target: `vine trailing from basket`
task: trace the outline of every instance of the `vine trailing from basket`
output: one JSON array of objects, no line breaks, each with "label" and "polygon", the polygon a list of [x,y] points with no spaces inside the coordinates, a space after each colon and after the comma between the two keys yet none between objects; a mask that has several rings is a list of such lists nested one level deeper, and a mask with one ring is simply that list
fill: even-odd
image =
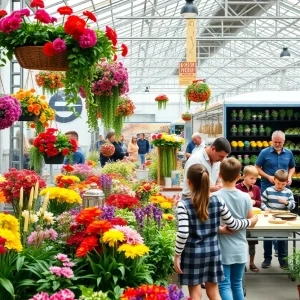
[{"label": "vine trailing from basket", "polygon": [[40,71],[39,73],[35,75],[35,79],[38,86],[42,88],[43,94],[47,93],[52,94],[56,93],[60,88],[64,88],[65,86],[64,81],[66,77],[64,72],[46,71]]},{"label": "vine trailing from basket", "polygon": [[211,91],[209,87],[205,82],[204,80],[196,80],[190,85],[189,85],[185,91],[186,101],[187,107],[190,108],[191,101],[192,102],[197,102],[195,103],[204,102],[205,104],[205,109],[206,109],[209,103],[210,98],[211,94]]},{"label": "vine trailing from basket", "polygon": [[[87,23],[88,19],[97,23],[97,17],[92,13],[88,11],[83,11],[83,17],[75,16],[71,7],[61,7],[57,10],[63,17],[63,23],[56,25],[57,19],[49,15],[45,10],[39,8],[44,8],[43,0],[36,1],[34,0],[30,2],[31,9],[35,10],[34,15],[35,23],[29,19],[30,14],[30,10],[26,8],[12,12],[11,14],[5,17],[6,12],[2,14],[0,24],[0,43],[1,49],[0,54],[2,58],[6,57],[11,61],[15,52],[17,59],[21,59],[21,52],[23,47],[29,47],[22,57],[24,64],[22,66],[26,68],[25,57],[29,57],[31,52],[35,52],[31,58],[35,61],[36,69],[43,70],[66,70],[65,87],[65,93],[67,96],[67,104],[70,106],[77,103],[77,95],[79,88],[83,89],[86,95],[87,101],[93,103],[93,96],[91,90],[93,81],[97,71],[95,64],[102,58],[112,59],[116,59],[116,52],[121,51],[122,56],[126,56],[128,52],[126,45],[122,44],[120,49],[117,48],[117,34],[113,29],[107,26],[105,32],[99,29],[91,29]],[[49,57],[43,61],[46,62],[51,61],[51,69],[47,65],[42,68],[36,64],[40,61],[36,58],[37,48],[36,46],[43,47],[43,51],[44,55]],[[57,66],[57,61],[56,57],[62,58],[63,62],[59,69]],[[53,60],[49,59],[53,56]],[[43,57],[42,54],[38,57]]]},{"label": "vine trailing from basket", "polygon": [[157,103],[158,104],[158,108],[159,110],[164,109],[165,111],[167,103],[169,100],[169,98],[164,94],[161,95],[157,96],[155,99],[155,100]]},{"label": "vine trailing from basket", "polygon": [[186,121],[190,121],[192,118],[192,114],[188,112],[186,112],[182,114],[182,120]]},{"label": "vine trailing from basket", "polygon": [[18,120],[22,113],[21,106],[20,102],[14,97],[9,96],[5,96],[0,98],[0,130],[13,126],[14,122]]}]

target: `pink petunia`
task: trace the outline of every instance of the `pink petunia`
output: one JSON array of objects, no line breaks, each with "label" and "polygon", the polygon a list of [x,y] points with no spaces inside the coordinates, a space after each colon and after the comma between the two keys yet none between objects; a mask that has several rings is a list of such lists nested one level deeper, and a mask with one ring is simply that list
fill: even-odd
[{"label": "pink petunia", "polygon": [[47,24],[51,23],[51,18],[49,14],[44,10],[42,9],[38,9],[35,14],[35,17],[34,18],[38,20],[42,23]]},{"label": "pink petunia", "polygon": [[94,30],[87,28],[83,31],[85,32],[80,36],[79,40],[79,44],[81,48],[90,48],[94,46],[97,42],[97,36]]},{"label": "pink petunia", "polygon": [[57,18],[53,17],[51,17],[51,23],[53,23],[57,22]]},{"label": "pink petunia", "polygon": [[50,297],[50,300],[74,300],[75,298],[75,296],[73,292],[68,289],[63,289],[65,290],[60,290],[60,291],[54,294]]},{"label": "pink petunia", "polygon": [[53,47],[56,52],[62,52],[66,51],[66,45],[65,41],[59,38],[56,38],[53,42]]}]

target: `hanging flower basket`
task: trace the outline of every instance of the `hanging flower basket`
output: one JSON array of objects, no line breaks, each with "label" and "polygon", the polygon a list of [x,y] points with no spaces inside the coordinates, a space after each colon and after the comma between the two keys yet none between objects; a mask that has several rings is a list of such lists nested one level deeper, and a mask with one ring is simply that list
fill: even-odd
[{"label": "hanging flower basket", "polygon": [[64,88],[65,84],[64,83],[65,78],[65,73],[61,72],[45,71],[40,71],[39,73],[35,75],[35,80],[38,86],[42,88],[43,94],[47,93],[52,94],[56,93],[59,89]]},{"label": "hanging flower basket", "polygon": [[5,97],[0,97],[0,130],[8,128],[12,126],[13,126],[14,122],[18,120],[22,113],[21,106],[21,105],[17,99],[11,96],[3,96]]},{"label": "hanging flower basket", "polygon": [[192,117],[191,113],[187,112],[185,113],[183,113],[182,116],[182,120],[187,121],[185,122],[191,121]]},{"label": "hanging flower basket", "polygon": [[188,86],[185,92],[187,107],[190,108],[190,103],[192,102],[201,103],[205,103],[205,109],[209,103],[210,98],[211,94],[211,91],[209,87],[204,81],[205,80],[194,80],[192,84]]},{"label": "hanging flower basket", "polygon": [[163,94],[158,96],[155,98],[155,102],[156,100],[158,104],[158,108],[159,110],[164,109],[164,110],[166,109],[166,105],[169,100],[167,96]]},{"label": "hanging flower basket", "polygon": [[23,115],[23,114],[19,117],[19,121],[22,121],[35,122],[38,120],[38,116],[33,114],[34,115]]},{"label": "hanging flower basket", "polygon": [[[87,106],[88,120],[87,122],[91,130],[92,129],[97,129],[98,125],[97,118],[97,114],[100,113],[103,124],[106,129],[114,128],[114,123],[117,111],[119,101],[119,97],[129,91],[128,77],[128,73],[126,69],[121,62],[115,62],[109,63],[105,60],[96,66],[96,78],[93,82],[92,87],[92,92],[94,96],[93,100],[86,99]],[[80,93],[82,97],[86,95]]]},{"label": "hanging flower basket", "polygon": [[60,153],[56,154],[58,155],[52,156],[47,156],[45,153],[44,156],[44,160],[45,164],[63,164],[65,156],[60,152]]},{"label": "hanging flower basket", "polygon": [[115,148],[113,144],[109,143],[106,143],[102,145],[100,149],[100,152],[103,156],[108,157],[112,156],[114,154],[115,150]]}]

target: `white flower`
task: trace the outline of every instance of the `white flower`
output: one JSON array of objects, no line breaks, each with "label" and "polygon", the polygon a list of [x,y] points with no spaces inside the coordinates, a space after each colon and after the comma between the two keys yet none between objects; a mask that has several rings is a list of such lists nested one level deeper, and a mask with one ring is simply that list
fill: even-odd
[{"label": "white flower", "polygon": [[55,217],[54,217],[53,213],[45,211],[44,213],[44,217],[43,220],[46,221],[47,224],[49,225],[54,223],[54,221]]},{"label": "white flower", "polygon": [[[30,214],[29,224],[30,223],[34,223],[38,222],[38,215],[36,214]],[[22,210],[22,216],[25,218],[26,215],[28,219],[29,217],[29,212],[28,210],[24,210],[23,212]]]}]

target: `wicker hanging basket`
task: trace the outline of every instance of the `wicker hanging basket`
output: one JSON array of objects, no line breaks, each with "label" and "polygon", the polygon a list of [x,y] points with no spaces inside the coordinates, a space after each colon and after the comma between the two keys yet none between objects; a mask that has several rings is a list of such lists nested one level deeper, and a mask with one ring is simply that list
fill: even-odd
[{"label": "wicker hanging basket", "polygon": [[22,46],[24,47],[19,47],[15,49],[15,55],[21,67],[28,69],[38,70],[61,71],[68,71],[68,59],[69,51],[64,52],[55,54],[52,56],[46,56],[43,52],[43,46]]}]

